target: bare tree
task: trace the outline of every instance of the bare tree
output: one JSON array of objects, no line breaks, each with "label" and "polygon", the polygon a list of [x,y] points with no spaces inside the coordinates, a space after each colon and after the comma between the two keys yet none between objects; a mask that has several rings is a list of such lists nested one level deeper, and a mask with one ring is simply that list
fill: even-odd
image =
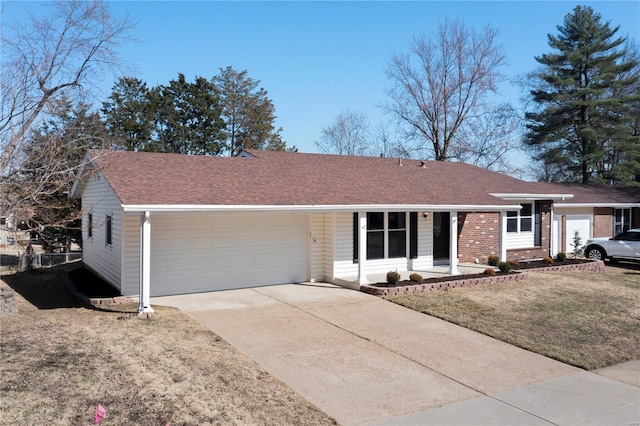
[{"label": "bare tree", "polygon": [[450,158],[481,167],[513,175],[520,175],[526,171],[511,163],[509,155],[517,151],[521,151],[520,135],[521,125],[521,120],[514,108],[508,104],[502,104],[486,111],[483,115],[468,117],[466,122],[455,135],[455,141],[450,150]]},{"label": "bare tree", "polygon": [[[387,68],[387,75],[394,85],[389,91],[390,100],[382,106],[405,124],[405,150],[416,156],[443,161],[449,159],[455,149],[458,156],[462,147],[454,146],[461,141],[457,136],[470,118],[483,116],[487,107],[487,96],[497,92],[497,85],[506,78],[498,69],[505,64],[505,55],[501,46],[497,42],[498,31],[488,26],[481,33],[469,29],[460,21],[451,22],[445,21],[431,39],[421,36],[415,37],[409,54],[395,54]],[[466,144],[474,144],[475,140],[469,140]]]},{"label": "bare tree", "polygon": [[369,124],[367,116],[365,113],[349,110],[345,110],[336,116],[332,125],[322,128],[321,133],[320,140],[315,142],[318,149],[325,153],[354,156],[361,155],[369,155],[371,150],[369,142]]},{"label": "bare tree", "polygon": [[[3,28],[2,41],[0,120],[0,173],[2,177],[0,185],[0,200],[12,211],[33,211],[38,207],[40,191],[51,191],[51,186],[42,182],[57,182],[60,175],[73,176],[73,171],[44,165],[65,164],[62,168],[71,167],[65,160],[70,150],[75,152],[76,145],[82,146],[82,141],[64,139],[64,143],[59,143],[59,138],[43,138],[37,136],[49,120],[59,117],[61,103],[79,104],[81,99],[86,98],[107,73],[120,69],[121,62],[116,53],[117,46],[125,40],[126,35],[133,25],[127,18],[117,19],[111,15],[105,2],[99,1],[59,1],[48,5],[50,14],[44,15],[31,14],[28,20]],[[72,182],[68,181],[58,189],[69,189]],[[60,132],[46,133],[50,136]],[[32,167],[41,167],[36,172]],[[31,145],[37,140],[39,145]]]}]

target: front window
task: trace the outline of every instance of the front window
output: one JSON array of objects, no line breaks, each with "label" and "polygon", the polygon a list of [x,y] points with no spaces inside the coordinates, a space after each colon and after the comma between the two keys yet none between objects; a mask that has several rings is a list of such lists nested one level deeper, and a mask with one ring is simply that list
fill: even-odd
[{"label": "front window", "polygon": [[405,212],[392,212],[388,213],[376,212],[367,213],[367,259],[373,259],[396,258],[406,257],[407,228]]},{"label": "front window", "polygon": [[367,259],[382,259],[385,257],[384,252],[385,230],[384,225],[384,213],[380,212],[378,213],[367,213]]},{"label": "front window", "polygon": [[533,211],[532,204],[522,204],[522,209],[519,211],[511,211],[507,212],[507,233],[525,233],[533,231]]},{"label": "front window", "polygon": [[626,231],[631,228],[631,208],[625,208],[623,209],[615,209],[614,214],[614,236]]}]

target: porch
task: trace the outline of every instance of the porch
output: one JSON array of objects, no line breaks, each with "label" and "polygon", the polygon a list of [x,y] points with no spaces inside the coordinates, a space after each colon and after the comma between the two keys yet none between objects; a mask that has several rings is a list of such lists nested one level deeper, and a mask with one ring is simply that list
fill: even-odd
[{"label": "porch", "polygon": [[[410,275],[414,273],[420,274],[424,279],[433,278],[446,277],[451,276],[450,264],[437,265],[431,268],[423,270],[418,269],[405,271],[401,270],[396,271],[401,275],[401,280],[409,280]],[[485,269],[490,268],[488,265],[469,263],[458,263],[458,275],[462,278],[466,275],[479,274],[483,273]],[[359,276],[355,275],[341,278],[333,278],[332,283],[346,287],[356,289],[360,289]],[[367,273],[366,278],[369,283],[375,283],[386,282],[386,272],[379,272],[377,273]]]}]

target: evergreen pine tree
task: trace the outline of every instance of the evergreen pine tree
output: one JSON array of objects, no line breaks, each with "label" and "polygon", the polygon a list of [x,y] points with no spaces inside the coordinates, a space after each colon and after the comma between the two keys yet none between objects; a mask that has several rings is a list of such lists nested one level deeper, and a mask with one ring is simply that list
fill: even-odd
[{"label": "evergreen pine tree", "polygon": [[534,152],[546,171],[553,170],[552,180],[586,182],[598,181],[621,183],[630,183],[640,171],[640,138],[634,134],[631,108],[640,98],[638,91],[627,89],[636,86],[637,73],[633,72],[638,66],[637,58],[630,57],[625,47],[625,38],[615,36],[620,27],[611,28],[609,22],[601,23],[601,16],[590,7],[578,6],[566,16],[557,36],[548,35],[548,44],[555,52],[536,57],[536,61],[542,65],[541,69],[533,74],[534,88],[531,92],[531,97],[537,107],[535,111],[526,113],[528,131],[524,141]]}]

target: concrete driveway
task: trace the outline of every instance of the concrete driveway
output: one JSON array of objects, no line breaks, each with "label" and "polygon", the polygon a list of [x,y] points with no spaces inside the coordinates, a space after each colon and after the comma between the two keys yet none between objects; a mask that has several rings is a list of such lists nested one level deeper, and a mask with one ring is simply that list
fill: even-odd
[{"label": "concrete driveway", "polygon": [[[469,413],[468,424],[501,424],[549,424],[533,409],[519,408],[518,403],[526,405],[526,394],[516,393],[542,382],[548,383],[569,378],[584,388],[583,375],[596,375],[507,344],[486,336],[363,293],[326,284],[293,284],[230,291],[152,298],[152,304],[174,306],[193,317],[342,424],[368,424],[374,422],[406,424],[433,422],[446,423],[447,413],[431,409],[454,403],[451,407],[461,404],[452,424],[464,424],[460,409]],[[621,390],[612,394],[623,408],[634,402],[619,396],[620,392],[633,395],[639,390],[635,386],[596,376],[623,386]],[[567,392],[566,388],[556,386],[560,397]],[[587,399],[584,404],[594,405]]]}]

